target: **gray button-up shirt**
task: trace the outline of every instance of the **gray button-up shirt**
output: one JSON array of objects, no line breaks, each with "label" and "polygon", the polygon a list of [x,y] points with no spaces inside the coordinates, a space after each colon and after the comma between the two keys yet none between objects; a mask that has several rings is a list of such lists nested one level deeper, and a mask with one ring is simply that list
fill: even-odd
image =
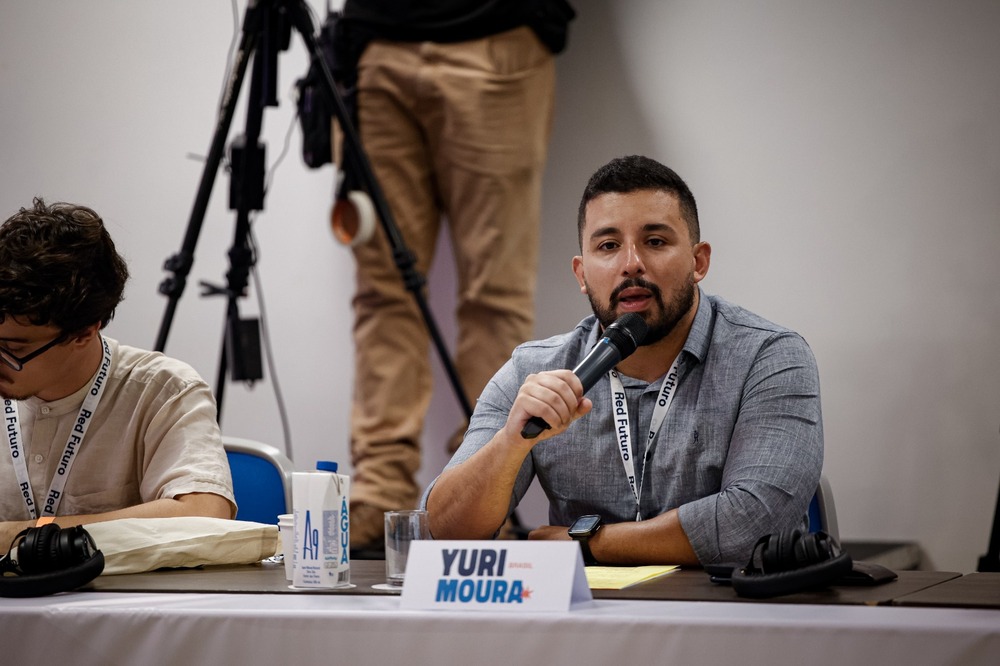
[{"label": "gray button-up shirt", "polygon": [[[599,513],[606,522],[619,522],[650,518],[678,507],[683,528],[702,564],[747,561],[755,541],[762,535],[804,525],[804,517],[819,480],[824,455],[818,372],[813,354],[801,336],[703,291],[693,326],[679,358],[679,382],[673,402],[660,429],[647,448],[644,442],[663,377],[651,383],[622,376],[629,411],[636,473],[640,487],[639,507],[627,479],[618,446],[609,378],[605,375],[588,393],[595,407],[561,434],[536,445],[520,470],[510,503],[512,512],[536,475],[550,502],[549,518],[552,525],[568,525],[580,515]],[[576,366],[597,342],[600,330],[593,315],[581,321],[572,332],[519,346],[481,394],[464,441],[448,466],[458,465],[484,446],[504,424],[517,392],[529,373]]]}]

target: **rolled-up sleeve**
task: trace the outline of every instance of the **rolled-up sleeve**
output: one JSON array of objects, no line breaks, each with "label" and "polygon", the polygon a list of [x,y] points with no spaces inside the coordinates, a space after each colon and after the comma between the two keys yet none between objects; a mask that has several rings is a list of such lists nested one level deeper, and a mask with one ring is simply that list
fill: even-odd
[{"label": "rolled-up sleeve", "polygon": [[823,434],[818,370],[813,353],[801,337],[791,332],[779,332],[770,337],[760,348],[747,374],[723,472],[720,492],[679,506],[681,524],[702,564],[746,561],[757,539],[762,535],[801,526],[810,501],[818,485],[823,459]]}]

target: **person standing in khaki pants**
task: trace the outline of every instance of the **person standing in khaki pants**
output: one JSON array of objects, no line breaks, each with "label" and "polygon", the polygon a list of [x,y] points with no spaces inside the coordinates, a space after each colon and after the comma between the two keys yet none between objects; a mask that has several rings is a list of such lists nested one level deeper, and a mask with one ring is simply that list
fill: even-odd
[{"label": "person standing in khaki pants", "polygon": [[[574,11],[564,2],[450,0],[445,2],[408,2],[404,0],[347,0],[341,20],[357,53],[358,124],[362,143],[407,247],[416,255],[416,270],[425,276],[431,264],[442,222],[447,226],[454,252],[458,285],[456,370],[467,395],[473,402],[516,345],[530,338],[533,332],[542,179],[553,112],[555,73],[553,55],[565,47],[566,25]],[[414,476],[420,467],[420,439],[432,391],[428,332],[414,300],[403,283],[384,235],[378,232],[369,243],[355,247],[357,291],[354,297],[355,380],[351,419],[352,489],[350,522],[352,550],[381,548],[384,511],[415,507],[420,491]],[[461,441],[464,424],[448,446],[453,451]]]}]

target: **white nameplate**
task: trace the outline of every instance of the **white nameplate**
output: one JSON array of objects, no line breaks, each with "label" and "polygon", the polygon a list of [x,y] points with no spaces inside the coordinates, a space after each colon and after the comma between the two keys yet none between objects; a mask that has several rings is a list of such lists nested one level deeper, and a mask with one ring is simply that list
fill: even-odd
[{"label": "white nameplate", "polygon": [[409,610],[475,610],[523,612],[528,611],[567,611],[572,605],[592,600],[592,596],[587,583],[581,551],[577,542],[559,541],[447,541],[422,540],[411,543],[401,599],[401,608]]}]

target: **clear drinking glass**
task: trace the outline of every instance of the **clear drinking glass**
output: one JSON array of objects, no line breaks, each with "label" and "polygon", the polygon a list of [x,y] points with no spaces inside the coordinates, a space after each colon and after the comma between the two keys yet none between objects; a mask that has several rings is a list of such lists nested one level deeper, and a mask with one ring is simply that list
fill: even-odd
[{"label": "clear drinking glass", "polygon": [[423,510],[407,510],[403,511],[385,511],[385,547],[386,581],[388,585],[395,587],[402,587],[405,577],[405,571],[410,545],[413,540],[430,538],[427,512]]}]

